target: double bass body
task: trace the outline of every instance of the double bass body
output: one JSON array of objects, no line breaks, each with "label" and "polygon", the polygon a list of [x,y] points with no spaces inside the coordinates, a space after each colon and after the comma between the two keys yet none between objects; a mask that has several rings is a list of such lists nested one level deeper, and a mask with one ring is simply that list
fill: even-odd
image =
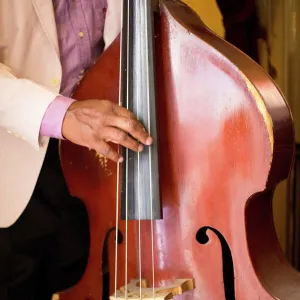
[{"label": "double bass body", "polygon": [[[272,193],[278,182],[288,177],[294,149],[294,136],[291,115],[281,93],[263,69],[237,49],[208,30],[192,10],[178,0],[162,0],[160,4],[160,13],[156,23],[158,30],[155,40],[156,52],[156,102],[162,219],[152,221],[142,220],[139,229],[137,220],[124,221],[120,219],[118,230],[118,252],[117,285],[118,289],[139,276],[148,279],[151,287],[153,278],[156,286],[162,288],[171,284],[177,279],[192,279],[195,283],[193,289],[182,294],[178,299],[191,300],[242,300],[269,299],[300,300],[300,276],[286,261],[277,240],[272,217]],[[61,295],[62,300],[107,300],[115,291],[115,240],[117,175],[116,164],[96,155],[93,151],[63,141],[60,149],[63,170],[72,194],[83,199],[89,213],[91,234],[90,257],[85,273],[79,283],[69,291]],[[119,101],[120,43],[119,37],[103,54],[82,80],[74,94],[75,99],[81,100],[93,98]],[[128,239],[124,241],[126,229]],[[126,265],[125,249],[128,253]],[[138,239],[138,229],[142,238]],[[138,256],[139,244],[141,252]]]}]

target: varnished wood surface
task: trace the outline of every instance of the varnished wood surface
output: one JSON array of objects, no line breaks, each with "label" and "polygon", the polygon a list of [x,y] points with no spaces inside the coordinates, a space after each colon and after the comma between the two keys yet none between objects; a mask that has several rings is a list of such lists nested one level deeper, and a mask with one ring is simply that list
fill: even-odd
[{"label": "varnished wood surface", "polygon": [[[181,300],[264,300],[269,299],[300,300],[300,275],[290,267],[279,246],[274,229],[272,217],[272,191],[278,182],[288,176],[293,154],[294,136],[290,112],[279,90],[260,67],[238,50],[211,33],[190,9],[175,0],[164,0],[160,18],[159,34],[156,40],[157,50],[157,103],[159,142],[159,162],[163,212],[164,219],[154,222],[155,275],[156,286],[163,286],[178,278],[195,278],[195,291],[177,297]],[[103,299],[103,275],[110,278],[109,295],[114,293],[114,235],[107,234],[115,225],[116,175],[116,165],[103,159],[99,162],[94,153],[65,141],[61,144],[61,156],[63,169],[72,193],[83,199],[89,212],[91,231],[91,244],[90,259],[85,273],[80,283],[62,296],[62,300],[94,300]],[[113,44],[100,58],[80,84],[74,96],[79,100],[91,98],[108,99],[118,102],[119,64],[119,39]],[[128,227],[128,272],[128,281],[138,276],[137,243],[137,222],[131,220]],[[152,279],[150,222],[142,221],[142,274],[144,278]],[[119,245],[118,276],[118,287],[124,285],[124,256],[125,240]],[[108,258],[102,255],[105,247],[105,236],[108,236]],[[120,231],[125,237],[125,222],[120,220]],[[109,265],[102,266],[103,261]]]}]

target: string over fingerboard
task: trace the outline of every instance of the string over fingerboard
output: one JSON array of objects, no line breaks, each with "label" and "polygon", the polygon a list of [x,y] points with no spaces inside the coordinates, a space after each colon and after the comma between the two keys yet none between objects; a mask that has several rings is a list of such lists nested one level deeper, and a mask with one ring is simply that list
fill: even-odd
[{"label": "string over fingerboard", "polygon": [[122,187],[121,210],[121,218],[129,220],[150,220],[161,219],[160,196],[158,160],[156,116],[154,62],[153,29],[153,11],[149,0],[124,0],[123,11],[123,21],[121,53],[121,101],[122,105],[134,113],[142,123],[153,138],[153,145],[144,147],[144,152],[137,153],[125,148],[123,150],[124,161],[122,164]]}]

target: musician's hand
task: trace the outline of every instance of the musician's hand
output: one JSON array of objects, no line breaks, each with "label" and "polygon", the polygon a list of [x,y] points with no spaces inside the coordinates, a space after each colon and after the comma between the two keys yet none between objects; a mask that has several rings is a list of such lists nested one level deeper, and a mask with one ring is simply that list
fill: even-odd
[{"label": "musician's hand", "polygon": [[130,111],[110,101],[104,100],[87,100],[85,101],[77,101],[73,102],[66,113],[62,127],[62,133],[65,138],[73,143],[93,149],[108,158],[116,162],[124,160],[119,154],[112,149],[108,142],[116,143],[135,151],[143,151],[143,144],[148,145],[152,144],[152,139],[142,125]]}]

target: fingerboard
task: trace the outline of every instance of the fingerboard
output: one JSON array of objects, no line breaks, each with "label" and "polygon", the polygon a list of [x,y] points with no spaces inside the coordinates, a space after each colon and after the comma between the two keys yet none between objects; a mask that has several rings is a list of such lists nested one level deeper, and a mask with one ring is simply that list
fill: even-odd
[{"label": "fingerboard", "polygon": [[160,193],[159,178],[157,137],[156,112],[155,86],[154,69],[153,9],[150,0],[124,0],[122,12],[121,53],[120,80],[120,96],[121,104],[135,114],[153,138],[153,144],[150,146],[145,146],[143,152],[137,153],[123,147],[123,154],[124,160],[122,164],[121,211],[121,218],[124,220],[148,220],[161,219]]}]

